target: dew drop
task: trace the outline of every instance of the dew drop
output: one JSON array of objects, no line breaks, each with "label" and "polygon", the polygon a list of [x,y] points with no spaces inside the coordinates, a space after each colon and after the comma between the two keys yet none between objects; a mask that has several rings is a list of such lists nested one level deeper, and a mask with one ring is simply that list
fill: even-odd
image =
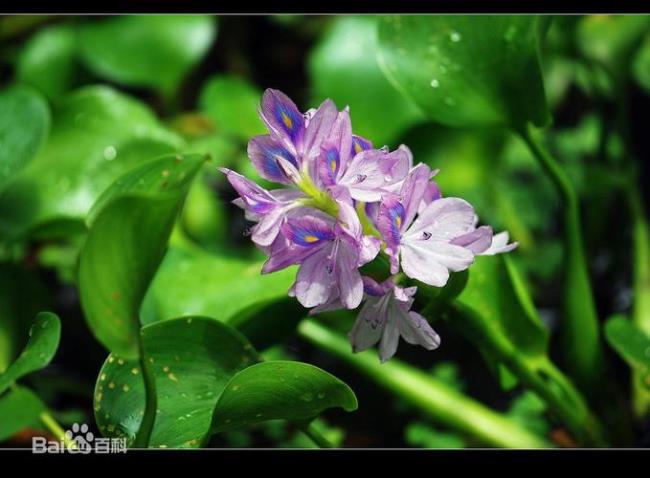
[{"label": "dew drop", "polygon": [[455,31],[452,31],[450,34],[450,40],[455,43],[460,42],[462,38],[461,34]]},{"label": "dew drop", "polygon": [[122,388],[124,392],[128,392],[130,389],[130,387],[126,384],[124,384]]},{"label": "dew drop", "polygon": [[439,86],[439,80],[435,78],[431,80],[430,85],[433,88],[438,88]]},{"label": "dew drop", "polygon": [[110,161],[114,160],[117,156],[117,151],[115,147],[113,146],[109,146],[104,149],[103,154],[105,160]]}]

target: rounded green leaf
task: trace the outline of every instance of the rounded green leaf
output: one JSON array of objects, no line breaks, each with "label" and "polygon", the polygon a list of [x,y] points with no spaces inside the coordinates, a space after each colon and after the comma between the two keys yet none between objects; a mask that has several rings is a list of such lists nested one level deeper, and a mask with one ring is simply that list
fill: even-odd
[{"label": "rounded green leaf", "polygon": [[203,165],[205,157],[197,155],[163,157],[144,164],[120,178],[98,199],[97,204],[89,216],[90,228],[86,241],[80,253],[78,283],[81,304],[88,324],[99,341],[111,351],[127,358],[138,357],[138,336],[140,328],[139,312],[143,297],[164,255],[170,233],[193,178]]},{"label": "rounded green leaf", "polygon": [[216,405],[212,426],[216,433],[272,419],[303,420],[312,419],[328,408],[340,407],[348,411],[356,410],[358,406],[356,397],[351,389],[343,382],[332,375],[310,364],[288,361],[271,361],[253,365],[237,373],[227,384]]},{"label": "rounded green leaf", "polygon": [[80,54],[84,62],[93,72],[102,77],[125,85],[149,87],[169,93],[174,91],[187,73],[199,62],[208,51],[216,37],[216,23],[214,17],[206,16],[118,16],[84,24],[79,33]]},{"label": "rounded green leaf", "polygon": [[56,352],[60,341],[60,331],[61,327],[59,318],[55,314],[47,312],[41,312],[37,316],[35,321],[30,330],[29,337],[27,344],[20,355],[0,376],[0,395],[15,382],[20,378],[28,374],[43,368],[50,363]]},{"label": "rounded green leaf", "polygon": [[384,144],[393,144],[405,129],[423,119],[423,115],[414,104],[393,88],[382,72],[377,61],[377,18],[370,16],[342,16],[331,19],[332,24],[313,49],[308,58],[308,69],[313,90],[314,104],[327,98],[332,98],[340,109],[349,104],[355,133],[368,138],[380,146]]},{"label": "rounded green leaf", "polygon": [[39,423],[39,416],[46,408],[44,403],[28,388],[17,386],[12,389],[7,393],[0,397],[0,430],[0,442],[9,438],[15,434],[28,427],[34,426]]},{"label": "rounded green leaf", "polygon": [[627,363],[643,377],[642,382],[647,388],[650,388],[650,337],[641,330],[634,326],[631,321],[622,316],[614,316],[607,321],[605,325],[605,335],[608,342]]},{"label": "rounded green leaf", "polygon": [[[158,410],[150,441],[150,447],[198,447],[209,437],[213,409],[225,385],[238,371],[260,359],[251,344],[240,334],[233,329],[211,318],[199,317],[183,317],[150,325],[143,328],[143,338],[145,353],[155,380]],[[144,385],[139,361],[125,359],[111,354],[100,371],[95,391],[95,416],[101,432],[106,436],[116,437],[123,436],[132,441],[138,431],[145,406]]]},{"label": "rounded green leaf", "polygon": [[258,115],[258,106],[262,95],[260,91],[245,80],[234,76],[215,76],[208,80],[201,92],[199,103],[200,109],[207,114],[212,121],[217,132],[223,132],[241,139],[247,142],[252,136],[268,133]]},{"label": "rounded green leaf", "polygon": [[48,107],[44,99],[33,90],[25,87],[15,87],[0,93],[0,189],[35,156],[43,144],[47,136],[50,123],[50,115]]},{"label": "rounded green leaf", "polygon": [[28,84],[38,89],[49,98],[56,99],[68,90],[74,81],[76,61],[77,39],[75,29],[70,25],[55,25],[38,31],[28,41],[18,57],[16,68],[16,80]]},{"label": "rounded green leaf", "polygon": [[544,26],[541,18],[534,16],[464,16],[442,15],[438,16],[394,16],[382,18],[379,27],[380,61],[385,72],[397,88],[417,103],[432,118],[449,126],[494,125],[520,128],[531,122],[538,126],[548,125],[550,118],[545,97],[539,57],[540,42]]},{"label": "rounded green leaf", "polygon": [[38,155],[0,195],[0,234],[13,237],[31,233],[36,234],[46,226],[58,223],[82,225],[88,210],[103,191],[121,174],[138,164],[161,155],[177,151],[184,144],[180,138],[162,127],[152,112],[143,104],[113,89],[101,86],[90,86],[77,91],[64,98],[54,112],[52,131],[47,143]]}]

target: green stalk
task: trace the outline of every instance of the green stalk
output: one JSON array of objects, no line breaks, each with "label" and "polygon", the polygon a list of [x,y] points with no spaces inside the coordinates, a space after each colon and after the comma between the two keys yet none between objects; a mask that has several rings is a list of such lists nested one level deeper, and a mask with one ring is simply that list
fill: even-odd
[{"label": "green stalk", "polygon": [[145,388],[145,411],[137,434],[133,444],[134,448],[147,448],[149,444],[151,435],[155,421],[157,410],[157,399],[155,383],[155,379],[152,371],[151,366],[146,357],[142,333],[139,334],[139,345],[140,365]]},{"label": "green stalk", "polygon": [[54,418],[49,411],[43,411],[39,416],[41,423],[45,426],[47,430],[55,436],[58,441],[62,441],[67,449],[76,449],[76,442],[70,439],[66,436],[65,432],[61,426]]},{"label": "green stalk", "polygon": [[[460,304],[455,303],[450,305],[448,310],[451,314],[451,319],[459,329],[463,330],[465,335],[479,347],[485,348],[494,359],[508,368],[527,387],[540,396],[547,404],[552,414],[565,425],[579,443],[600,446],[604,445],[600,424],[591,412],[581,394],[556,366],[544,355],[528,356],[517,350],[510,341],[493,328],[488,326],[485,320],[472,310]],[[422,312],[427,315],[426,307]]]},{"label": "green stalk", "polygon": [[562,322],[564,351],[569,371],[571,375],[585,392],[591,397],[597,397],[599,382],[603,375],[604,365],[600,329],[583,246],[578,197],[568,177],[554,158],[548,153],[534,136],[530,126],[519,132],[522,138],[560,194],[562,202],[564,229],[565,267],[565,293],[563,306],[564,316]]},{"label": "green stalk", "polygon": [[321,349],[327,351],[389,391],[403,398],[436,421],[473,436],[485,443],[497,447],[520,448],[541,448],[551,446],[547,441],[525,429],[513,421],[435,379],[430,375],[395,359],[381,365],[374,351],[369,351],[353,354],[346,339],[311,319],[305,319],[299,324],[298,331],[300,336]]},{"label": "green stalk", "polygon": [[[647,220],[638,185],[635,181],[627,190],[628,201],[633,223],[633,286],[634,300],[632,314],[632,321],[640,329],[650,336],[650,227]],[[643,376],[634,371],[632,387],[634,411],[637,417],[644,417],[650,410],[650,392],[643,383]]]},{"label": "green stalk", "polygon": [[300,427],[301,432],[305,434],[314,444],[320,448],[335,448],[334,444],[333,444],[323,435],[314,427],[313,422],[306,425]]}]

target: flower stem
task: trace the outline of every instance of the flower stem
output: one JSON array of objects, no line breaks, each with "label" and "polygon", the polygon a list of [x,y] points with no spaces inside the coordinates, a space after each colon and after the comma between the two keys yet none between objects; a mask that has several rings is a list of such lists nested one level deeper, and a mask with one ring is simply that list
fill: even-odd
[{"label": "flower stem", "polygon": [[496,361],[506,366],[519,380],[543,399],[549,407],[551,413],[565,425],[580,443],[600,446],[604,444],[600,425],[589,409],[581,394],[556,366],[544,355],[526,355],[517,350],[512,343],[486,324],[485,320],[476,312],[458,303],[452,303],[449,307],[448,312],[452,321],[460,329],[479,347],[484,347]]},{"label": "flower stem", "polygon": [[67,449],[75,449],[76,445],[75,441],[70,439],[66,436],[65,432],[61,426],[54,418],[48,410],[42,412],[39,416],[41,423],[45,426],[47,430],[55,436],[57,440],[62,441]]},{"label": "flower stem", "polygon": [[140,366],[145,388],[145,411],[138,431],[133,444],[134,448],[147,448],[149,444],[155,420],[157,409],[157,399],[155,381],[150,365],[146,358],[142,332],[139,337]]},{"label": "flower stem", "polygon": [[563,308],[565,317],[562,321],[564,349],[568,368],[572,376],[584,391],[591,397],[597,396],[600,379],[603,375],[603,354],[598,319],[584,252],[580,221],[579,201],[576,193],[569,179],[559,164],[543,147],[533,134],[532,127],[528,126],[519,132],[522,138],[558,191],[562,201],[564,228],[565,264],[565,294]]},{"label": "flower stem", "polygon": [[369,351],[353,354],[346,339],[311,319],[305,319],[299,325],[298,332],[305,340],[337,357],[348,365],[356,369],[382,387],[403,398],[433,419],[443,424],[475,437],[484,443],[499,447],[522,448],[538,448],[551,446],[547,441],[527,430],[508,418],[486,407],[434,378],[430,375],[395,359],[381,365],[375,353]]},{"label": "flower stem", "polygon": [[301,432],[305,434],[312,442],[320,448],[335,448],[335,445],[330,442],[323,434],[314,427],[313,422],[312,422],[307,425],[304,425],[300,427]]}]

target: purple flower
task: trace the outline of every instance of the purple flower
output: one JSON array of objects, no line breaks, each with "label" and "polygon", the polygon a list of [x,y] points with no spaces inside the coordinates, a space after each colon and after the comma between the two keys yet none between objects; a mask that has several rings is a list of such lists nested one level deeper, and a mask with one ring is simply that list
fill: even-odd
[{"label": "purple flower", "polygon": [[252,229],[252,241],[269,256],[262,269],[262,273],[271,273],[295,264],[299,265],[295,281],[289,291],[311,314],[343,308],[354,309],[365,300],[350,336],[354,351],[364,350],[378,343],[382,362],[395,355],[400,337],[431,350],[439,345],[440,339],[422,316],[410,310],[417,287],[401,288],[392,277],[380,284],[361,275],[359,268],[375,258],[383,245],[390,260],[392,275],[402,269],[407,276],[437,287],[445,286],[450,272],[467,269],[477,255],[489,255],[513,250],[518,243],[508,244],[507,232],[495,235],[489,226],[476,227],[477,218],[472,207],[462,199],[442,197],[439,187],[432,179],[437,173],[424,164],[414,166],[411,152],[404,144],[391,153],[387,148],[375,149],[370,141],[353,134],[349,109],[338,110],[330,99],[303,114],[287,96],[277,90],[267,89],[263,96],[259,112],[270,133],[254,137],[248,143],[248,156],[261,177],[286,187],[269,191],[231,170],[220,168],[240,197],[233,202],[245,211],[246,218],[257,223]]},{"label": "purple flower", "polygon": [[443,198],[434,200],[421,209],[421,204],[426,192],[430,190],[429,183],[431,172],[428,167],[422,164],[414,168],[405,180],[399,195],[389,194],[384,197],[380,206],[377,218],[377,227],[386,242],[386,251],[391,260],[391,273],[398,273],[400,261],[405,275],[430,285],[441,287],[445,285],[449,276],[449,271],[458,271],[466,269],[474,261],[474,253],[468,248],[453,243],[453,240],[475,230],[477,218],[472,207],[466,201],[456,198]]},{"label": "purple flower", "polygon": [[518,242],[515,242],[508,244],[509,238],[509,234],[506,230],[493,236],[490,245],[486,250],[482,251],[481,255],[492,255],[509,252],[513,250],[518,246]]},{"label": "purple flower", "polygon": [[410,310],[417,287],[403,288],[395,285],[391,278],[380,284],[367,277],[363,277],[366,300],[349,335],[354,353],[368,349],[379,342],[379,355],[382,363],[390,359],[396,352],[400,336],[410,344],[419,345],[431,351],[440,345],[440,338],[423,317],[415,312]]},{"label": "purple flower", "polygon": [[360,304],[363,294],[363,285],[358,267],[373,259],[379,249],[378,244],[373,241],[366,241],[362,238],[352,236],[331,218],[328,218],[315,214],[288,219],[281,227],[285,242],[272,251],[269,260],[274,266],[272,270],[277,270],[275,264],[286,265],[299,262],[300,267],[292,290],[301,304],[309,308],[321,305],[328,301],[335,291],[340,294],[340,301],[344,307],[354,309]]},{"label": "purple flower", "polygon": [[274,241],[278,234],[288,212],[292,209],[300,206],[299,199],[305,196],[300,192],[280,190],[270,192],[236,172],[224,168],[220,168],[230,183],[240,196],[240,199],[233,202],[246,210],[248,219],[259,221],[252,231],[252,238],[255,243],[261,246],[268,246]]}]

